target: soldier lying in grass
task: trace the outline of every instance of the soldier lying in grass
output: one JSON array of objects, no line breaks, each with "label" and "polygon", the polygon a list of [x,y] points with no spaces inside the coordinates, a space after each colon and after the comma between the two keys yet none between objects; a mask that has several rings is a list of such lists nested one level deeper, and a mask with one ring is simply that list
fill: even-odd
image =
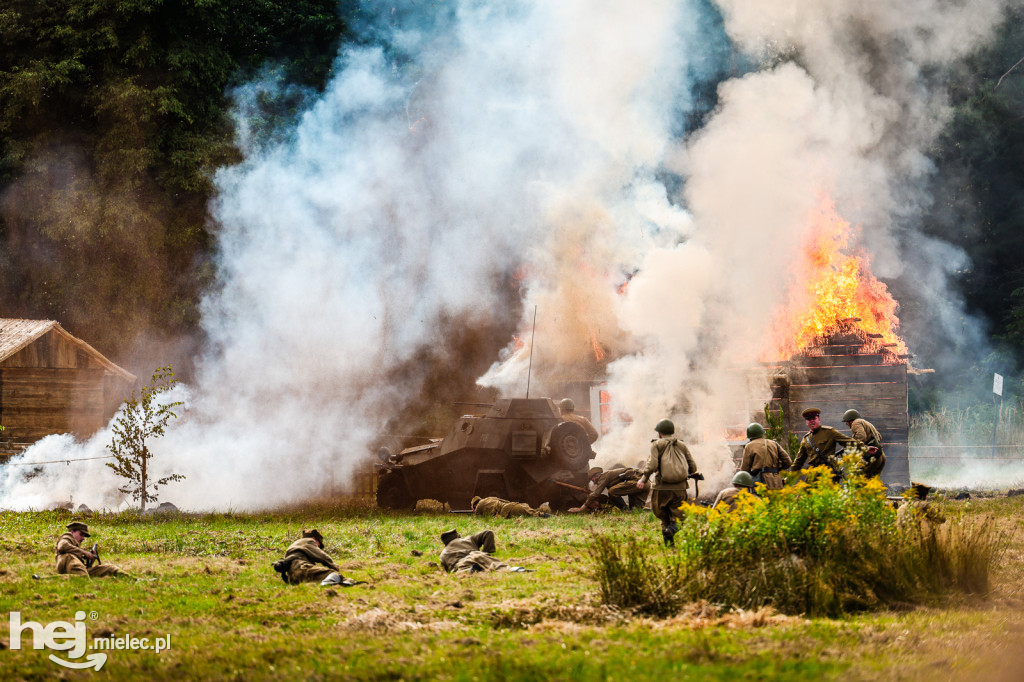
[{"label": "soldier lying in grass", "polygon": [[481,516],[496,516],[502,518],[508,518],[520,516],[529,516],[547,518],[550,514],[533,508],[528,504],[517,502],[513,502],[496,497],[490,497],[482,498],[476,495],[471,502],[471,506],[475,514]]},{"label": "soldier lying in grass", "polygon": [[72,522],[67,527],[67,532],[60,536],[56,544],[56,565],[57,573],[92,578],[123,574],[117,566],[101,563],[96,553],[82,548],[81,544],[84,538],[91,537],[86,523],[80,522]]},{"label": "soldier lying in grass", "polygon": [[463,539],[455,529],[450,529],[441,534],[441,539],[445,546],[440,555],[440,561],[445,571],[457,573],[471,573],[487,571],[504,570],[516,572],[526,572],[530,569],[509,565],[491,556],[496,550],[494,534],[492,530],[484,530]]},{"label": "soldier lying in grass", "polygon": [[275,571],[279,572],[285,583],[294,585],[306,582],[319,582],[322,586],[338,585],[346,587],[363,583],[344,577],[332,558],[323,551],[323,537],[317,529],[304,530],[301,537],[289,546],[284,557],[273,564]]}]

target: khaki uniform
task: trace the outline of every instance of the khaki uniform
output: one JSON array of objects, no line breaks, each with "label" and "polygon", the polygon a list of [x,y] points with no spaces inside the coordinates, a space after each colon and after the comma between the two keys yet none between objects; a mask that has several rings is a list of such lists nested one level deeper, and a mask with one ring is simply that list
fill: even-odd
[{"label": "khaki uniform", "polygon": [[579,425],[583,428],[587,435],[591,444],[595,442],[599,437],[599,433],[589,420],[585,416],[572,412],[562,412],[561,417],[562,421],[574,423]]},{"label": "khaki uniform", "polygon": [[471,536],[455,538],[445,546],[440,555],[441,564],[447,572],[463,573],[484,572],[482,571],[509,569],[509,565],[491,556],[496,549],[494,534],[492,530],[483,530]]},{"label": "khaki uniform", "polygon": [[759,478],[770,489],[781,489],[784,485],[784,481],[779,472],[792,466],[791,458],[786,450],[774,440],[769,440],[766,436],[749,441],[744,448],[740,470],[749,472],[757,482]]},{"label": "khaki uniform", "polygon": [[827,466],[832,466],[832,459],[839,444],[857,442],[852,438],[843,434],[831,426],[820,426],[816,431],[807,433],[801,441],[797,458],[791,467],[791,471],[798,471],[804,467]]},{"label": "khaki uniform", "polygon": [[479,500],[474,509],[474,514],[482,516],[496,516],[502,518],[507,518],[523,516],[546,517],[546,513],[532,508],[528,504],[508,501],[497,497],[487,497]]},{"label": "khaki uniform", "polygon": [[867,447],[873,446],[878,448],[878,452],[873,455],[868,454],[865,450],[864,458],[865,462],[863,470],[863,474],[867,477],[879,476],[885,467],[886,459],[882,446],[882,440],[878,431],[871,423],[864,419],[858,418],[852,422],[850,426],[853,437]]},{"label": "khaki uniform", "polygon": [[88,552],[81,547],[72,534],[68,532],[60,536],[56,544],[56,568],[58,574],[66,574],[91,578],[115,575],[121,571],[118,567],[108,564],[95,564],[87,568],[84,561],[90,557]]},{"label": "khaki uniform", "polygon": [[285,557],[281,561],[288,564],[287,571],[282,574],[288,577],[288,584],[298,584],[306,582],[320,582],[334,571],[344,578],[340,570],[331,557],[322,550],[315,539],[311,537],[301,538],[290,545],[286,551]]},{"label": "khaki uniform", "polygon": [[598,478],[593,490],[581,506],[586,509],[598,509],[602,494],[606,491],[609,497],[617,497],[624,498],[628,496],[628,503],[630,508],[642,507],[646,500],[647,492],[636,487],[636,483],[641,479],[642,475],[638,470],[630,468],[619,468],[603,472]]},{"label": "khaki uniform", "polygon": [[[670,543],[670,536],[674,534],[678,528],[674,520],[684,515],[679,506],[687,500],[688,476],[697,472],[696,465],[687,446],[674,435],[652,441],[650,454],[641,479],[645,484],[657,473],[658,479],[654,485],[651,500],[652,513],[661,520],[663,534],[666,538],[666,543]],[[676,471],[683,480],[675,482],[666,482],[663,477],[666,469],[683,463],[677,460],[675,463],[667,461],[668,457],[684,458],[686,472]]]},{"label": "khaki uniform", "polygon": [[720,491],[716,498],[712,508],[720,508],[720,504],[723,511],[730,512],[736,508],[738,497],[745,492],[750,493],[746,488],[731,486]]}]

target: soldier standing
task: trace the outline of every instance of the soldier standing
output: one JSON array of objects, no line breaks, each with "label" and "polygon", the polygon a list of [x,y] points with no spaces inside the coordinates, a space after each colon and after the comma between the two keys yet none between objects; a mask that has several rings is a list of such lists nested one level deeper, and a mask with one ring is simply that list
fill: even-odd
[{"label": "soldier standing", "polygon": [[503,518],[509,518],[521,516],[528,516],[546,518],[551,516],[545,512],[535,509],[524,503],[508,501],[497,497],[490,497],[482,498],[476,495],[471,501],[471,506],[475,514],[481,516],[495,516]]},{"label": "soldier standing", "polygon": [[762,482],[770,489],[781,489],[785,483],[779,472],[790,467],[792,462],[788,452],[775,441],[767,438],[763,426],[756,422],[748,425],[746,432],[749,441],[744,448],[740,469],[745,472],[749,472],[755,483]]},{"label": "soldier standing", "polygon": [[575,406],[574,401],[568,398],[563,398],[559,404],[561,419],[565,422],[570,422],[575,423],[583,428],[592,444],[599,438],[599,433],[589,420],[585,416],[575,413]]},{"label": "soldier standing", "polygon": [[856,442],[853,438],[846,436],[833,427],[821,425],[820,416],[821,409],[815,408],[807,408],[802,413],[809,431],[801,441],[800,448],[796,460],[791,467],[791,471],[798,471],[804,467],[827,466],[833,470],[836,479],[841,478],[841,470],[834,460],[837,445]]},{"label": "soldier standing", "polygon": [[732,486],[726,488],[719,492],[712,507],[713,508],[719,508],[719,505],[726,505],[724,511],[730,512],[734,510],[737,504],[737,498],[745,491],[753,496],[755,483],[750,473],[746,471],[739,471],[734,476],[732,480]]},{"label": "soldier standing", "polygon": [[625,467],[620,467],[605,471],[600,467],[593,467],[589,472],[590,482],[595,484],[587,498],[580,506],[567,510],[572,513],[577,513],[585,510],[596,511],[600,508],[602,494],[607,490],[607,496],[615,506],[621,509],[632,509],[643,506],[647,496],[636,484],[642,477],[642,473],[636,469]]},{"label": "soldier standing", "polygon": [[688,479],[697,475],[696,465],[687,446],[674,436],[675,427],[671,420],[663,419],[656,425],[655,430],[659,437],[652,441],[650,454],[641,479],[636,483],[636,487],[643,490],[652,476],[657,474],[657,481],[654,485],[651,503],[654,515],[661,521],[663,540],[667,546],[674,546],[674,536],[678,529],[675,519],[684,515],[679,506],[687,500]]},{"label": "soldier standing", "polygon": [[67,531],[58,538],[56,545],[56,569],[58,574],[66,574],[91,578],[116,575],[122,573],[118,567],[108,564],[100,564],[96,553],[81,548],[82,539],[91,537],[86,523],[80,522],[72,522],[66,527]]},{"label": "soldier standing", "polygon": [[345,587],[361,583],[343,577],[340,570],[331,557],[325,553],[322,534],[316,529],[307,530],[303,529],[300,538],[289,546],[284,557],[273,564],[274,570],[280,573],[285,583],[295,585],[306,582],[318,582],[322,585],[340,585]]},{"label": "soldier standing", "polygon": [[445,546],[440,555],[440,562],[446,572],[463,573],[471,573],[487,571],[506,570],[516,572],[527,572],[528,569],[507,564],[491,556],[496,550],[494,531],[484,530],[463,539],[454,528],[441,533],[441,539]]},{"label": "soldier standing", "polygon": [[861,417],[858,411],[854,409],[848,409],[843,416],[843,420],[851,430],[853,437],[865,446],[866,450],[863,472],[865,477],[879,476],[886,465],[886,458],[882,447],[882,438],[874,425]]}]

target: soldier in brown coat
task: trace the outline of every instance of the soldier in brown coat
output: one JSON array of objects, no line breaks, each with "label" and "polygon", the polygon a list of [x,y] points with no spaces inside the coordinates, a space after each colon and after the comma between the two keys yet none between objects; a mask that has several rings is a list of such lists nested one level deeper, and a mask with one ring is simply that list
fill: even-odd
[{"label": "soldier in brown coat", "polygon": [[755,422],[747,426],[747,436],[750,440],[744,448],[740,470],[749,472],[756,483],[759,479],[768,489],[780,489],[785,485],[779,471],[789,469],[792,463],[789,453],[776,442],[767,438],[764,429],[761,424]]},{"label": "soldier in brown coat", "polygon": [[91,537],[86,523],[78,522],[72,522],[67,527],[67,532],[60,536],[56,544],[56,568],[58,574],[66,574],[91,578],[116,575],[122,572],[118,567],[108,564],[100,564],[96,555],[91,551],[82,549],[81,544],[84,538]]},{"label": "soldier in brown coat", "polygon": [[509,565],[491,556],[496,550],[494,533],[490,530],[484,530],[465,538],[461,537],[455,528],[441,533],[441,539],[445,546],[440,555],[440,562],[445,571],[457,573],[471,573],[487,571],[506,570],[516,572],[527,572],[528,569]]},{"label": "soldier in brown coat", "polygon": [[621,509],[633,509],[643,507],[647,497],[645,492],[637,486],[637,482],[642,478],[642,473],[636,469],[625,467],[619,467],[606,471],[599,467],[593,467],[588,474],[593,487],[587,499],[578,507],[572,508],[567,511],[574,513],[585,511],[598,511],[601,507],[601,497],[606,492],[611,504]]},{"label": "soldier in brown coat", "polygon": [[280,573],[285,583],[295,585],[307,582],[318,582],[322,585],[339,585],[346,587],[361,583],[345,578],[331,557],[323,551],[323,535],[316,529],[304,530],[300,538],[291,544],[287,549],[284,557],[273,564],[274,570]]},{"label": "soldier in brown coat", "polygon": [[739,471],[734,476],[732,480],[732,485],[720,491],[715,500],[711,508],[731,512],[736,508],[738,498],[744,492],[754,495],[754,480],[748,471]]},{"label": "soldier in brown coat", "polygon": [[840,476],[839,466],[833,461],[838,444],[857,442],[852,438],[843,434],[833,427],[821,425],[819,408],[807,408],[802,413],[809,431],[801,441],[800,448],[796,460],[791,467],[791,471],[798,471],[804,467],[827,466],[832,469],[836,477]]},{"label": "soldier in brown coat", "polygon": [[655,430],[660,437],[652,442],[650,455],[644,469],[642,477],[635,485],[642,491],[652,476],[657,473],[657,481],[654,485],[651,501],[653,514],[661,520],[663,539],[666,545],[674,546],[674,536],[678,529],[675,519],[684,516],[680,508],[687,499],[688,478],[699,477],[696,470],[696,465],[687,446],[674,436],[674,423],[667,419],[663,419],[656,425]]},{"label": "soldier in brown coat", "polygon": [[497,497],[490,497],[482,498],[476,495],[471,502],[471,506],[475,514],[481,516],[496,516],[502,518],[508,518],[522,516],[527,516],[547,518],[549,514],[531,507],[527,504],[505,500]]},{"label": "soldier in brown coat", "polygon": [[873,424],[862,418],[857,410],[849,409],[843,416],[843,420],[851,430],[853,437],[865,446],[865,452],[863,473],[865,477],[879,476],[884,468],[886,463],[885,453],[882,449],[882,440],[880,434]]},{"label": "soldier in brown coat", "polygon": [[593,444],[599,437],[599,433],[589,420],[585,416],[575,413],[575,404],[571,399],[567,398],[561,400],[559,404],[562,421],[575,423],[581,426],[587,434],[590,443]]}]

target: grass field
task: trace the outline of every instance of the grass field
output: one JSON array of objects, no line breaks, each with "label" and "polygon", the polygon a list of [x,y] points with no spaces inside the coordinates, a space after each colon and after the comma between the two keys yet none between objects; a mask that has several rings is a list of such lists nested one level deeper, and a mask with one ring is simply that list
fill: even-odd
[{"label": "grass field", "polygon": [[[712,604],[693,603],[680,616],[659,620],[639,617],[601,605],[587,548],[593,530],[657,542],[661,536],[650,512],[485,521],[431,510],[402,514],[326,503],[277,513],[147,516],[99,513],[87,519],[105,562],[119,565],[141,580],[51,578],[36,582],[31,574],[54,576],[53,544],[73,515],[67,512],[0,512],[0,602],[4,612],[19,611],[22,622],[72,621],[81,609],[89,641],[96,637],[170,638],[168,650],[113,650],[101,671],[64,669],[47,658],[51,651],[31,649],[32,632],[24,633],[20,650],[11,650],[8,620],[0,631],[0,672],[4,679],[85,678],[102,674],[106,679],[368,679],[377,680],[860,679],[875,680],[972,679],[1024,680],[1024,500],[1023,496],[942,503],[946,514],[993,514],[1009,539],[988,595],[833,619],[782,616],[769,610],[726,613]],[[315,585],[286,586],[269,566],[306,526],[322,530],[328,550],[347,575],[370,583],[350,588],[325,589]],[[464,534],[490,526],[498,536],[497,557],[535,570],[531,573],[450,576],[438,567],[439,532],[454,525]]]}]

